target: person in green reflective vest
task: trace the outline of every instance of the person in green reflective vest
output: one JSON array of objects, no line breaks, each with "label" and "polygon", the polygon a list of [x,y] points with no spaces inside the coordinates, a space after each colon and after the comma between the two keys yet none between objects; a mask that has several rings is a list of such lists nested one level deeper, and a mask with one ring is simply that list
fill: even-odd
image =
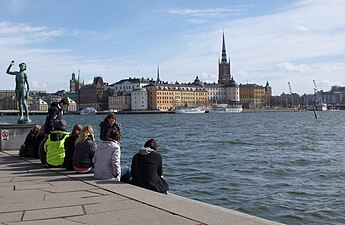
[{"label": "person in green reflective vest", "polygon": [[64,145],[66,138],[71,134],[65,130],[66,122],[65,120],[59,120],[54,122],[53,127],[53,131],[49,134],[47,139],[44,145],[44,150],[46,153],[46,165],[49,167],[64,167],[65,151]]}]

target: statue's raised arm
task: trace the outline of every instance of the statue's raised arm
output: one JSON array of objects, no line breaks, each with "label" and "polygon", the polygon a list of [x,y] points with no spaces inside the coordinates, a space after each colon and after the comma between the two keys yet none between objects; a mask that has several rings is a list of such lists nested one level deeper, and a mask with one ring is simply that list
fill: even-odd
[{"label": "statue's raised arm", "polygon": [[6,73],[12,75],[16,75],[16,72],[12,72],[10,71],[11,67],[16,63],[13,61],[12,60],[6,71]]}]

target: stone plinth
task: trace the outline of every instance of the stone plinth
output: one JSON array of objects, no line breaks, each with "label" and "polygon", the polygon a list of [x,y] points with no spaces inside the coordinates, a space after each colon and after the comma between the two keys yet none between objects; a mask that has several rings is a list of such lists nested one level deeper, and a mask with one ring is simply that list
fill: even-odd
[{"label": "stone plinth", "polygon": [[32,128],[35,124],[0,124],[0,136],[1,134],[0,140],[1,146],[0,144],[0,149],[1,151],[8,150],[19,150],[21,145],[23,144],[27,135]]}]

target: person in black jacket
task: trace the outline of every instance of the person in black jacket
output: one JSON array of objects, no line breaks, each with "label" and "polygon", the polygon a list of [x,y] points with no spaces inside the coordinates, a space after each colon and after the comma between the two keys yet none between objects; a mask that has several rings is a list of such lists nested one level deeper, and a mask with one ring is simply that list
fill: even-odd
[{"label": "person in black jacket", "polygon": [[102,141],[106,141],[107,139],[107,135],[109,134],[110,130],[116,130],[120,132],[120,124],[117,123],[117,119],[115,113],[111,113],[113,112],[109,113],[105,119],[99,124],[100,128],[100,138]]},{"label": "person in black jacket", "polygon": [[44,140],[47,136],[44,132],[44,126],[43,124],[34,138],[34,157],[37,159],[39,159],[39,146],[43,139]]},{"label": "person in black jacket", "polygon": [[94,134],[92,126],[88,125],[90,126],[85,126],[80,133],[79,137],[76,141],[75,144],[75,148],[73,156],[73,162],[74,170],[78,173],[83,173],[94,172],[92,159],[93,159],[97,146],[95,141]]},{"label": "person in black jacket", "polygon": [[65,160],[64,162],[66,170],[74,170],[73,163],[73,156],[75,148],[75,143],[76,141],[79,137],[80,133],[83,128],[84,127],[80,124],[75,124],[73,128],[70,136],[66,138],[64,145],[65,147]]},{"label": "person in black jacket", "polygon": [[45,129],[44,133],[47,134],[49,134],[52,130],[54,122],[62,119],[63,111],[69,106],[69,102],[67,98],[63,98],[58,102],[52,102],[50,107],[48,111],[48,114],[46,118],[45,125]]},{"label": "person in black jacket", "polygon": [[156,152],[157,146],[155,139],[150,139],[145,143],[144,148],[141,148],[138,153],[134,155],[132,159],[131,172],[132,179],[131,179],[130,183],[134,185],[148,189],[154,191],[167,194],[169,189],[169,185],[162,177],[163,173],[162,166],[162,158],[160,154]]},{"label": "person in black jacket", "polygon": [[42,126],[35,124],[33,127],[29,132],[23,144],[21,145],[19,153],[19,156],[24,157],[34,157],[35,155],[34,147],[34,143],[35,137],[39,131],[41,127]]}]

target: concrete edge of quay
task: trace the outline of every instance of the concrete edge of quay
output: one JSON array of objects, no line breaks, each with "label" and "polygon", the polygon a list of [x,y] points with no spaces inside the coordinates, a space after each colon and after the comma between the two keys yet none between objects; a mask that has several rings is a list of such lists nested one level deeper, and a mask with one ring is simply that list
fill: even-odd
[{"label": "concrete edge of quay", "polygon": [[[167,195],[154,192],[125,183],[110,181],[95,180],[92,174],[78,174],[73,171],[67,171],[62,168],[53,168],[55,169],[44,168],[38,159],[28,158],[23,158],[18,156],[18,150],[6,150],[0,152],[1,159],[7,157],[7,160],[0,160],[2,168],[7,166],[11,163],[21,163],[41,171],[45,171],[53,176],[61,176],[61,179],[71,179],[78,182],[79,184],[83,184],[95,189],[105,192],[110,196],[117,196],[132,202],[137,205],[136,210],[123,208],[122,213],[136,213],[140,214],[141,207],[146,205],[149,210],[148,214],[159,212],[169,216],[169,217],[182,219],[190,224],[226,224],[241,225],[245,224],[266,225],[282,224],[276,222],[250,215],[225,208],[209,204],[172,194]],[[0,202],[2,197],[7,194],[2,191],[1,187],[14,185],[10,183],[17,176],[21,176],[21,173],[35,173],[35,169],[25,171],[12,173],[11,170],[6,169],[1,171],[0,179],[13,176],[7,183],[0,182]],[[176,224],[167,217],[161,217],[158,224]],[[47,185],[48,181],[47,178],[39,178],[40,174],[29,174],[38,178],[41,185]],[[99,214],[92,214],[94,221],[101,220],[97,215],[100,217],[105,215]],[[136,224],[151,224],[151,222],[145,222],[144,217],[141,222]],[[38,223],[43,224],[50,221],[40,219]],[[122,224],[133,224],[128,222],[122,221]],[[98,204],[104,204],[101,200]],[[31,221],[31,224],[35,224],[35,221]],[[0,218],[2,218],[1,210],[0,212]],[[115,206],[117,202],[112,203]],[[20,203],[25,205],[25,202]],[[122,207],[117,205],[117,208]],[[64,200],[69,201],[69,199]]]}]

